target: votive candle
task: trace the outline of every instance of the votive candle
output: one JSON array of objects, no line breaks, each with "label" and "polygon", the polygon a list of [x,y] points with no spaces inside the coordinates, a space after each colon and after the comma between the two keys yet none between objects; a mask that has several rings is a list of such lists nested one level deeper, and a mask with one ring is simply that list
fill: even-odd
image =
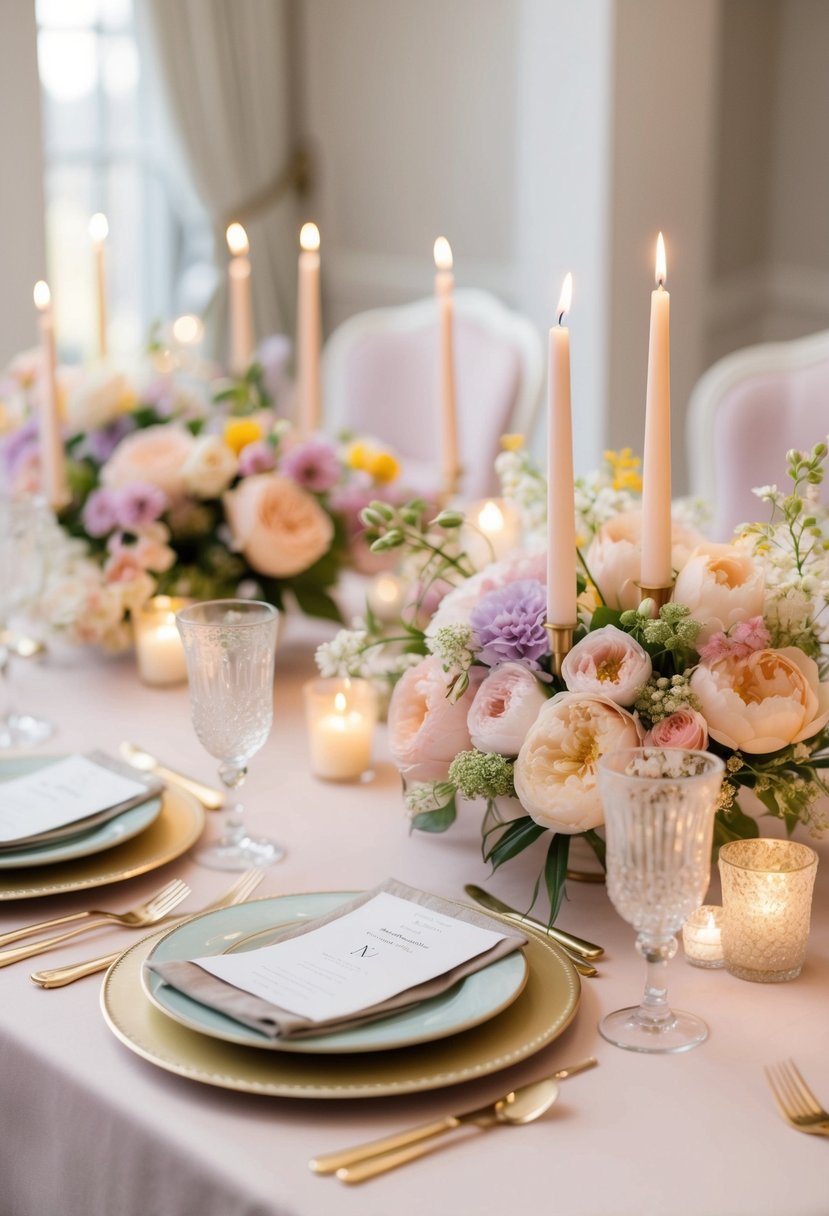
[{"label": "votive candle", "polygon": [[703,905],[690,915],[683,928],[683,944],[687,961],[693,965],[704,968],[719,968],[724,966],[723,950],[721,937],[723,910],[721,906],[713,905]]},{"label": "votive candle", "polygon": [[141,681],[150,686],[162,687],[185,683],[188,677],[182,641],[176,623],[176,612],[191,603],[189,599],[165,596],[156,596],[148,601],[134,616],[134,632],[137,664]]},{"label": "votive candle", "polygon": [[760,982],[781,982],[796,978],[800,973],[805,957],[810,925],[811,903],[818,858],[813,849],[793,841],[760,838],[730,842],[720,849],[719,860],[724,910],[722,939],[725,964],[730,973],[740,978]]},{"label": "votive candle", "polygon": [[311,681],[304,688],[312,773],[323,779],[334,781],[352,781],[363,780],[370,776],[373,736],[378,710],[376,692],[368,680],[331,678]]}]

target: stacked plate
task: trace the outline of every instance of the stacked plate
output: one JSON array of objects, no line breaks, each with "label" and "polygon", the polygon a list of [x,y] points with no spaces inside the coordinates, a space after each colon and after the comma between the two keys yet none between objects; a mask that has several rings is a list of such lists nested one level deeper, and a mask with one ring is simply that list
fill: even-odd
[{"label": "stacked plate", "polygon": [[271,1095],[323,1098],[366,1097],[433,1089],[483,1076],[533,1055],[563,1031],[575,1015],[580,993],[579,978],[565,954],[544,935],[528,931],[525,951],[507,956],[469,977],[444,994],[372,1023],[311,1039],[275,1041],[191,999],[145,969],[143,964],[254,949],[273,943],[284,928],[319,917],[353,898],[354,893],[326,893],[270,898],[206,914],[139,943],[123,955],[107,975],[102,991],[103,1013],[112,1031],[132,1050],[162,1068],[205,1083]]},{"label": "stacked plate", "polygon": [[[123,808],[68,824],[20,842],[11,841],[0,846],[0,900],[32,897],[93,887],[131,877],[162,865],[178,856],[193,844],[203,830],[203,810],[193,797],[177,791],[148,791],[146,798],[139,795]],[[62,758],[38,756],[0,760],[0,783],[28,775]]]}]

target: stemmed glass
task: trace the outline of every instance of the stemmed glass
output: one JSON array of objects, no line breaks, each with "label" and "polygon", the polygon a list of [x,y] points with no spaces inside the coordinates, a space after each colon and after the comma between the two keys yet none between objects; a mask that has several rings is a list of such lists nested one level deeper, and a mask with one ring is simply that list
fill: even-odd
[{"label": "stemmed glass", "polygon": [[[193,724],[200,742],[210,754],[220,761],[219,776],[228,791],[237,790],[245,780],[249,759],[263,746],[270,732],[273,715],[273,687],[278,611],[267,603],[230,599],[198,603],[181,609],[176,616],[187,663]],[[225,870],[242,870],[274,864],[284,856],[284,850],[273,840],[250,836],[245,828],[241,803],[235,801],[218,843],[198,852],[196,860],[209,867]]]},{"label": "stemmed glass", "polygon": [[665,969],[677,950],[676,934],[692,911],[701,904],[709,882],[713,822],[725,764],[708,752],[680,749],[632,748],[606,754],[598,762],[598,781],[604,807],[607,844],[607,890],[616,911],[638,932],[636,947],[648,964],[644,998],[639,1006],[620,1009],[606,1016],[598,1026],[603,1037],[617,1046],[640,1052],[677,1052],[687,1050],[704,1041],[709,1031],[704,1021],[693,1014],[671,1009],[667,1003]]},{"label": "stemmed glass", "polygon": [[45,500],[34,495],[15,497],[0,495],[0,678],[4,685],[6,705],[0,721],[0,750],[38,744],[52,735],[54,728],[51,722],[15,708],[12,702],[13,692],[9,674],[10,654],[5,638],[13,616],[30,605],[41,589],[45,570],[44,547],[50,516]]}]

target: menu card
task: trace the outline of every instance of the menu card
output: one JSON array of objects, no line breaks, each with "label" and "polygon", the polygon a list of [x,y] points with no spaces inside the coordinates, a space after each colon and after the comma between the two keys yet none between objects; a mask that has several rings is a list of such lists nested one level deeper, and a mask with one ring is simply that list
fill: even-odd
[{"label": "menu card", "polygon": [[347,1017],[445,973],[491,949],[506,936],[383,891],[350,912],[298,937],[253,951],[193,960],[201,969],[234,986],[315,1023]]},{"label": "menu card", "polygon": [[83,755],[72,755],[26,775],[0,784],[0,843],[29,839],[116,807],[134,804],[149,797],[147,782],[139,777],[126,776]]}]

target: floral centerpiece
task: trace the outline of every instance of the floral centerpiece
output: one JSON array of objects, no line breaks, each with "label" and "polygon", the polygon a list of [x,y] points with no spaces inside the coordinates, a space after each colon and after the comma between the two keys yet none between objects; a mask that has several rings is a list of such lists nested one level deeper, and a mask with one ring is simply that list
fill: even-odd
[{"label": "floral centerpiece", "polygon": [[[124,374],[108,368],[61,371],[65,447],[71,500],[60,512],[47,583],[38,610],[47,623],[74,640],[117,650],[130,642],[130,615],[153,593],[200,598],[259,597],[281,607],[289,596],[305,614],[339,620],[341,615],[331,593],[345,564],[359,564],[368,552],[360,538],[359,510],[381,490],[393,492],[400,469],[395,456],[367,439],[334,441],[321,436],[302,437],[277,415],[265,368],[255,363],[240,380],[156,374],[139,392]],[[36,357],[16,361],[7,380],[6,435],[0,438],[0,467],[13,490],[39,489]]]},{"label": "floral centerpiece", "polygon": [[[829,593],[829,509],[818,500],[828,447],[789,453],[790,492],[771,486],[754,491],[769,508],[769,522],[746,524],[729,544],[710,544],[697,530],[687,510],[673,521],[673,562],[677,575],[671,600],[659,609],[638,592],[641,516],[637,509],[638,463],[628,452],[607,454],[604,470],[576,483],[580,624],[559,676],[553,674],[546,620],[545,481],[520,443],[512,439],[497,461],[505,491],[522,513],[528,547],[475,573],[458,539],[467,525],[459,512],[444,511],[434,519],[417,501],[400,508],[374,501],[362,514],[376,550],[403,548],[418,561],[420,584],[400,631],[386,639],[371,617],[358,632],[342,633],[319,651],[318,664],[329,674],[390,674],[397,678],[389,711],[390,746],[403,780],[413,829],[439,833],[451,827],[462,800],[484,800],[483,855],[497,868],[546,834],[549,841],[543,873],[554,919],[561,899],[571,839],[582,835],[603,858],[602,806],[597,785],[597,761],[606,752],[640,743],[711,750],[725,759],[726,773],[716,817],[715,844],[759,834],[758,821],[738,805],[742,791],[752,789],[768,813],[818,834],[828,825],[818,795],[828,792],[823,770],[829,766],[826,604]],[[438,587],[446,592],[428,621],[418,620],[418,612]],[[513,799],[511,815],[503,815],[504,799]]]}]

